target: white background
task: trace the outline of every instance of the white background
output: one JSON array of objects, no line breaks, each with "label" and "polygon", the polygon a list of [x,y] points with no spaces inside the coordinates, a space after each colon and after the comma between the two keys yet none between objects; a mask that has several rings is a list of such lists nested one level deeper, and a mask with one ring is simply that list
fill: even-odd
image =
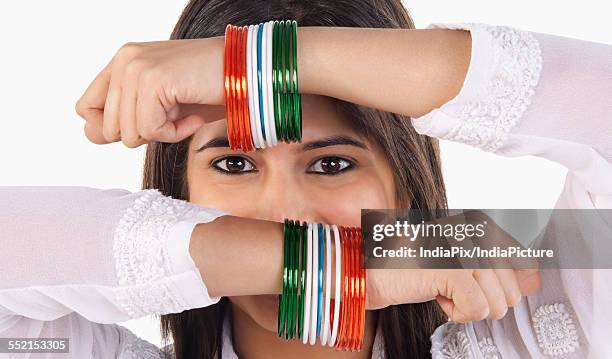
[{"label": "white background", "polygon": [[[102,188],[123,188],[133,191],[140,190],[144,146],[130,150],[119,143],[101,146],[88,142],[83,133],[83,120],[74,112],[74,104],[95,76],[125,42],[162,40],[167,39],[184,5],[185,1],[116,0],[94,1],[31,1],[0,1],[0,33],[2,37],[0,63],[0,96],[2,115],[0,131],[0,185],[78,185]],[[561,189],[565,170],[559,165],[536,158],[503,158],[458,144],[442,142],[442,150],[444,171],[451,208],[551,208]],[[612,33],[609,26],[610,1],[583,0],[579,2],[519,0],[508,1],[406,0],[405,4],[419,29],[433,22],[477,22],[518,27],[528,30],[612,44]],[[147,340],[159,345],[160,339],[157,322],[152,317],[122,323]]]}]

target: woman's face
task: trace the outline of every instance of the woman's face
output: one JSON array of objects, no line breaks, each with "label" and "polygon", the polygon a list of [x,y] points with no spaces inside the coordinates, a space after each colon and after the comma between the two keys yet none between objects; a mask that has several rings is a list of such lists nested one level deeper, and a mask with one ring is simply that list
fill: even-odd
[{"label": "woman's face", "polygon": [[[380,149],[353,130],[349,119],[344,118],[336,109],[333,98],[303,94],[302,99],[303,134],[301,143],[280,143],[276,146],[247,153],[229,150],[227,139],[227,130],[223,106],[211,108],[208,117],[223,119],[207,123],[194,135],[189,147],[187,171],[190,202],[217,208],[237,216],[282,222],[285,218],[352,226],[360,226],[360,209],[365,208],[393,208],[395,193],[391,169]],[[231,302],[245,312],[259,325],[273,332],[277,330],[277,295],[230,297]]]}]

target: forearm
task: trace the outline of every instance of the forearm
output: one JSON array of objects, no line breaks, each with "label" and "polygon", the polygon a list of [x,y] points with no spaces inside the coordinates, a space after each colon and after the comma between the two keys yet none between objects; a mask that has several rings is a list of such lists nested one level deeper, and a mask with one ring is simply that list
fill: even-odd
[{"label": "forearm", "polygon": [[190,254],[199,270],[211,296],[229,296],[271,294],[280,294],[282,281],[283,247],[283,223],[228,216],[222,216],[211,222],[197,225],[194,229],[189,247]]},{"label": "forearm", "polygon": [[298,50],[299,92],[328,96],[367,106],[412,117],[419,117],[442,105],[457,95],[464,81],[470,61],[471,37],[468,31],[437,29],[382,29],[335,27],[298,27]]}]

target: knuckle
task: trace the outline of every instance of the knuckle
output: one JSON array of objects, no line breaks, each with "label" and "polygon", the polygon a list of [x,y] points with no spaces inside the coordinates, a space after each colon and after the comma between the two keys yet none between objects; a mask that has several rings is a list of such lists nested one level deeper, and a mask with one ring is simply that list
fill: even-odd
[{"label": "knuckle", "polygon": [[120,57],[131,57],[140,52],[141,48],[141,47],[140,43],[134,42],[127,42],[122,45],[117,52],[117,56]]},{"label": "knuckle", "polygon": [[140,76],[140,80],[144,86],[150,86],[158,82],[161,76],[162,71],[157,67],[147,66],[146,67],[142,69]]},{"label": "knuckle", "polygon": [[155,139],[158,131],[150,125],[144,124],[140,126],[139,127],[138,132],[140,133],[142,137],[148,140],[150,140]]},{"label": "knuckle", "polygon": [[140,56],[136,56],[127,61],[125,68],[125,74],[128,76],[134,77],[141,74],[148,66],[148,60]]},{"label": "knuckle", "polygon": [[122,138],[122,142],[126,147],[130,148],[134,148],[138,147],[139,143],[138,142],[135,138]]},{"label": "knuckle", "polygon": [[507,306],[500,303],[496,303],[491,310],[490,314],[490,318],[493,320],[497,320],[503,318],[505,315],[507,311]]},{"label": "knuckle", "polygon": [[490,315],[491,310],[490,310],[489,306],[481,306],[483,307],[478,307],[474,309],[473,316],[474,320],[482,320],[486,318]]},{"label": "knuckle", "polygon": [[107,128],[109,127],[104,127],[102,131],[102,134],[105,139],[110,142],[115,141],[115,139],[119,137],[119,132],[117,129]]},{"label": "knuckle", "polygon": [[513,307],[517,305],[520,301],[521,299],[521,295],[517,293],[513,293],[515,294],[510,294],[508,300],[507,298],[508,305],[509,307]]},{"label": "knuckle", "polygon": [[75,110],[78,115],[84,118],[85,116],[85,106],[81,98],[76,102],[75,106]]}]

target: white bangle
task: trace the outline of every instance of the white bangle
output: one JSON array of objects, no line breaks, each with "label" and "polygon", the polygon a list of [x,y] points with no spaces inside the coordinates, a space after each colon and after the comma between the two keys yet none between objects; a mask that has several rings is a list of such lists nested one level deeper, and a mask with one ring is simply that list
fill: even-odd
[{"label": "white bangle", "polygon": [[330,227],[327,223],[325,226],[325,235],[326,239],[325,244],[326,259],[325,268],[325,281],[324,296],[325,300],[324,313],[323,326],[321,338],[321,344],[326,345],[329,336],[330,322],[329,324],[330,318],[331,280],[331,240]]},{"label": "white bangle", "polygon": [[335,290],[334,309],[333,322],[330,341],[329,339],[328,346],[332,347],[335,345],[338,331],[339,317],[340,302],[341,276],[341,265],[342,251],[340,243],[340,234],[337,225],[332,225],[332,229],[334,234],[335,254]]},{"label": "white bangle", "polygon": [[251,75],[252,82],[250,82],[249,90],[252,95],[251,100],[253,111],[251,116],[253,120],[252,124],[252,135],[255,148],[262,148],[262,141],[260,120],[259,105],[258,77],[257,68],[258,59],[257,58],[258,54],[257,37],[259,25],[252,25],[253,29],[249,37],[251,40],[251,51],[250,55],[251,59],[251,66],[248,71]]},{"label": "white bangle", "polygon": [[263,131],[265,139],[265,143],[267,147],[273,146],[270,140],[270,136],[268,123],[268,119],[270,115],[269,102],[267,98],[268,96],[268,77],[269,77],[267,64],[269,55],[268,44],[268,39],[267,32],[269,27],[269,23],[263,23],[262,44],[262,57],[261,55],[262,62],[261,66],[262,70],[262,93],[261,93],[263,101],[263,112],[264,116],[263,123],[264,128]]},{"label": "white bangle", "polygon": [[249,113],[249,124],[251,135],[252,140],[255,147],[257,148],[256,136],[255,131],[256,130],[255,125],[254,100],[253,82],[252,71],[252,58],[253,46],[252,37],[254,26],[250,24],[247,29],[247,46],[246,57],[247,89],[247,98]]},{"label": "white bangle", "polygon": [[312,291],[311,306],[312,304],[311,313],[311,321],[310,325],[309,342],[313,346],[316,342],[317,317],[318,301],[318,268],[319,264],[318,257],[318,231],[317,224],[313,222],[312,227],[312,243],[313,253],[312,257],[313,261],[313,264],[311,268],[312,276]]},{"label": "white bangle", "polygon": [[302,332],[303,336],[302,339],[302,343],[305,344],[308,342],[310,327],[311,292],[312,280],[312,257],[313,259],[312,250],[312,224],[309,222],[307,232],[307,243],[306,274],[305,295],[304,312],[304,316]]},{"label": "white bangle", "polygon": [[273,87],[272,76],[273,66],[272,68],[273,60],[273,35],[274,21],[269,21],[268,39],[268,43],[269,47],[268,54],[269,55],[267,63],[268,69],[268,93],[266,98],[268,99],[268,107],[270,110],[270,116],[267,117],[268,122],[265,127],[270,129],[270,134],[271,146],[277,145],[276,128],[275,122],[274,101],[274,96],[275,96]]}]

